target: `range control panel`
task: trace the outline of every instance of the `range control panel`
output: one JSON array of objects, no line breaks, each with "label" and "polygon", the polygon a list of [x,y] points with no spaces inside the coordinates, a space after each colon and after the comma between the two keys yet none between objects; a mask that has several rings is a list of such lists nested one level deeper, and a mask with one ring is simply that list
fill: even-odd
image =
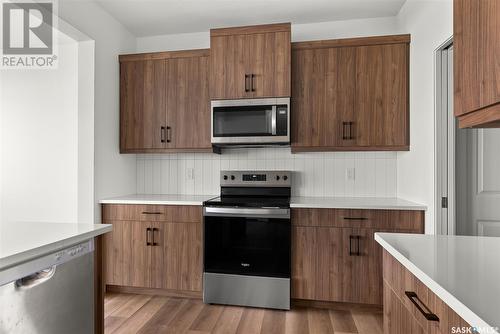
[{"label": "range control panel", "polygon": [[227,170],[225,171],[221,171],[220,181],[220,185],[226,187],[230,186],[239,187],[257,187],[255,186],[264,187],[291,187],[291,181],[292,171],[231,171]]}]

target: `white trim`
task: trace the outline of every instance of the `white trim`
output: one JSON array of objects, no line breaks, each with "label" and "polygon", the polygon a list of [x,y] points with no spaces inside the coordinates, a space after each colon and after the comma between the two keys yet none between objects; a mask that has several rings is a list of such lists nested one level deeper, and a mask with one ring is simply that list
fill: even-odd
[{"label": "white trim", "polygon": [[499,228],[500,230],[500,221],[496,220],[478,220],[476,221],[477,227],[477,236],[485,236],[484,232],[484,228],[488,226],[495,226]]}]

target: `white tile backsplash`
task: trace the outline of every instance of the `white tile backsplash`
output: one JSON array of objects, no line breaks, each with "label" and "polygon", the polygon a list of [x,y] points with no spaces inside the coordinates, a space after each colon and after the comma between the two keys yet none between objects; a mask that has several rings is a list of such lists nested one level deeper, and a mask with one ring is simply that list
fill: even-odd
[{"label": "white tile backsplash", "polygon": [[[396,162],[397,156],[395,152],[336,152],[291,154],[290,148],[256,148],[254,149],[225,149],[221,155],[205,153],[185,153],[153,155],[137,155],[137,193],[142,194],[173,194],[206,195],[219,194],[219,179],[220,171],[229,169],[244,170],[263,170],[270,169],[293,170],[292,187],[292,195],[297,196],[382,197],[396,197],[397,166]],[[346,178],[346,168],[355,168],[355,179],[351,181]],[[189,178],[188,168],[193,168],[194,179]]]}]

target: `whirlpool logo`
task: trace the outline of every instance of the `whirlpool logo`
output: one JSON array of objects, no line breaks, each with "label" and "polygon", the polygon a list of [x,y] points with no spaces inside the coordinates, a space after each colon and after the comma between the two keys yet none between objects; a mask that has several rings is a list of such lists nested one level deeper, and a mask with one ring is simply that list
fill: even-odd
[{"label": "whirlpool logo", "polygon": [[57,57],[54,51],[55,28],[56,17],[54,14],[55,4],[53,1],[35,2],[22,2],[2,1],[2,57],[1,68],[52,68],[56,66]]}]

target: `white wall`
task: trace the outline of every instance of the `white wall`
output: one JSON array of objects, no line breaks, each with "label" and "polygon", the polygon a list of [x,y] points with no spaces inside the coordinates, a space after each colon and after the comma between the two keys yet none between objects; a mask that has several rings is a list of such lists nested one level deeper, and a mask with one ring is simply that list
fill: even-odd
[{"label": "white wall", "polygon": [[78,44],[60,34],[59,39],[65,42],[58,47],[58,68],[49,70],[17,69],[0,71],[1,91],[0,89],[1,119],[1,149],[0,164],[1,218],[1,222],[32,221],[43,221],[73,223],[78,221],[79,138],[78,77]]},{"label": "white wall", "polygon": [[[154,155],[138,155],[137,166],[137,178],[138,194],[219,194],[219,177],[221,170],[294,170],[292,182],[292,195],[297,196],[319,196],[392,197],[396,196],[396,152],[339,152],[294,154],[290,154],[290,148],[260,148],[256,149],[237,149],[225,150],[222,155],[212,154],[176,154]],[[346,168],[355,168],[355,180],[346,179]],[[191,168],[193,177],[188,174]]]},{"label": "white wall", "polygon": [[435,79],[434,52],[441,44],[451,37],[453,32],[452,21],[452,0],[437,0],[433,1],[407,0],[397,17],[399,29],[411,34],[410,57],[410,152],[398,152],[397,163],[397,193],[399,197],[425,204],[429,207],[426,214],[426,233],[434,233],[435,223],[435,155],[435,130],[434,88],[433,83]]},{"label": "white wall", "polygon": [[86,34],[95,40],[95,203],[96,207],[95,214],[95,221],[100,222],[100,211],[97,202],[102,198],[136,192],[136,160],[135,155],[119,155],[119,73],[118,54],[135,52],[136,42],[135,37],[130,33],[115,19],[95,3],[88,2],[59,1],[59,15],[66,21],[77,29]]}]

